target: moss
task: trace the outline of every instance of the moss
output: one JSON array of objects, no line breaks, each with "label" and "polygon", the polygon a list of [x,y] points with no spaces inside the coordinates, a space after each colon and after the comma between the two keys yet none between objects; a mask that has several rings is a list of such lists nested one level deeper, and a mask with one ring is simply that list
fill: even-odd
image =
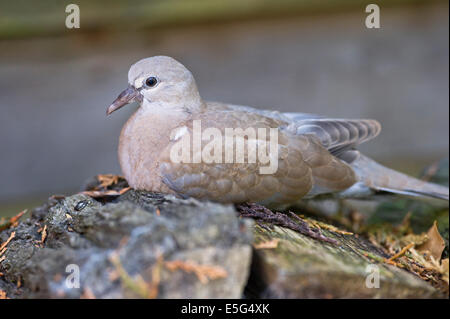
[{"label": "moss", "polygon": [[[337,245],[313,239],[292,230],[263,223],[254,227],[255,243],[265,242],[276,238],[278,242],[277,248],[265,249],[254,249],[255,258],[252,275],[247,290],[261,297],[306,298],[421,298],[443,297],[438,291],[414,275],[396,267],[383,263],[386,255],[383,251],[366,240],[356,235],[344,235],[326,230],[322,231],[323,235],[338,241]],[[380,288],[366,288],[367,266],[375,265],[379,268],[380,280]]]}]

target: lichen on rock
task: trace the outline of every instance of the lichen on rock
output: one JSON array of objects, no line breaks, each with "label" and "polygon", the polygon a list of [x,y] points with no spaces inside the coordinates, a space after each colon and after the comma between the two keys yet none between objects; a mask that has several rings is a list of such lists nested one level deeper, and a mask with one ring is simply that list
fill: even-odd
[{"label": "lichen on rock", "polygon": [[[78,298],[82,297],[113,298],[133,297],[240,298],[246,283],[251,259],[251,222],[237,218],[234,207],[209,203],[202,203],[193,199],[179,199],[169,195],[160,195],[132,190],[105,204],[81,193],[61,199],[52,199],[45,205],[32,211],[31,217],[14,228],[0,233],[1,243],[14,231],[16,236],[8,245],[4,259],[1,264],[4,274],[0,279],[0,289],[7,291],[8,297],[29,298]],[[222,275],[202,283],[194,273],[181,270],[169,270],[164,264],[175,260],[184,263],[188,262],[202,269],[220,270]],[[79,269],[80,288],[67,285],[69,265],[76,265]],[[45,241],[41,243],[43,227],[47,233]],[[21,287],[10,284],[21,281]]]}]

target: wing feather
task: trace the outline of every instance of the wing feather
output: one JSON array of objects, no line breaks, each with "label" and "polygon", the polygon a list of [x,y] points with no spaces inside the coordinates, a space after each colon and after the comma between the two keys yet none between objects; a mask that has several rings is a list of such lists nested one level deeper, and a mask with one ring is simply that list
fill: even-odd
[{"label": "wing feather", "polygon": [[289,124],[289,130],[295,130],[296,135],[307,135],[307,134],[316,136],[324,147],[329,150],[331,154],[338,156],[344,152],[350,150],[356,146],[374,138],[381,132],[381,125],[376,120],[366,119],[357,120],[341,119],[305,119]]}]

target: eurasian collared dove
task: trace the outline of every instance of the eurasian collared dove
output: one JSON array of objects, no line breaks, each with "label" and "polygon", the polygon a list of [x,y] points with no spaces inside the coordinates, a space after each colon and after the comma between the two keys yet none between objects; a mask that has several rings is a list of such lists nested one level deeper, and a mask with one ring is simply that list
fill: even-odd
[{"label": "eurasian collared dove", "polygon": [[[385,167],[358,152],[355,147],[377,136],[381,128],[377,121],[368,119],[334,119],[301,113],[284,113],[256,109],[251,107],[203,101],[199,93],[193,76],[183,65],[172,58],[163,56],[156,56],[141,60],[131,66],[128,75],[128,86],[107,109],[107,115],[132,102],[139,102],[140,106],[123,127],[119,143],[119,159],[123,174],[131,187],[148,191],[163,192],[228,203],[257,202],[267,205],[276,206],[294,203],[301,199],[326,194],[334,194],[344,197],[366,197],[378,192],[384,192],[417,197],[428,197],[449,200],[449,188],[416,179]],[[251,153],[265,143],[275,157],[269,157],[277,163],[271,173],[262,173],[260,168],[267,167],[268,162],[252,158]],[[242,158],[237,160],[237,139],[227,139],[227,129],[241,129],[246,147]],[[206,150],[206,155],[211,155],[213,160],[202,157],[211,140],[218,135],[220,140]],[[270,148],[270,128],[276,130],[276,144]],[[210,129],[206,137],[197,132],[201,124],[201,129]],[[185,151],[189,156],[174,160],[174,155],[178,155]],[[200,141],[200,147],[191,144],[190,139]],[[265,135],[251,134],[262,132],[257,129],[267,130]]]}]

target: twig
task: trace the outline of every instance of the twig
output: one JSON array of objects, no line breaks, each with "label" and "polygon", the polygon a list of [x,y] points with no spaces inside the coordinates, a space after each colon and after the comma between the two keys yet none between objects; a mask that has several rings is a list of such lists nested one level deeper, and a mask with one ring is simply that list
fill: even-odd
[{"label": "twig", "polygon": [[290,218],[286,215],[278,212],[274,212],[262,206],[250,203],[246,203],[248,204],[236,205],[242,217],[250,217],[258,220],[262,220],[269,223],[291,229],[300,233],[304,235],[324,242],[332,243],[337,245],[338,241],[334,239],[323,236],[318,230],[316,231],[310,228],[308,224],[302,219],[291,212],[288,212],[292,215],[294,215],[297,217],[298,223],[295,222]]},{"label": "twig", "polygon": [[389,258],[388,257],[388,261],[393,261],[398,258],[404,255],[407,251],[413,247],[414,247],[414,243],[410,243],[402,249],[401,250],[401,251]]}]

